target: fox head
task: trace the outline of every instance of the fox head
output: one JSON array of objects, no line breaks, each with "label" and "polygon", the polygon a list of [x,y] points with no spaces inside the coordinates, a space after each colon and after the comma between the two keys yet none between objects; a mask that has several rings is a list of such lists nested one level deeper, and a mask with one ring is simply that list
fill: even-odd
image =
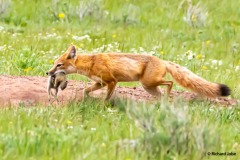
[{"label": "fox head", "polygon": [[55,60],[53,67],[47,72],[45,73],[48,75],[53,76],[56,71],[61,70],[65,72],[66,74],[75,73],[76,73],[77,69],[76,70],[75,62],[77,58],[76,51],[76,47],[74,45],[70,45],[70,46],[64,54],[60,56],[57,60]]}]

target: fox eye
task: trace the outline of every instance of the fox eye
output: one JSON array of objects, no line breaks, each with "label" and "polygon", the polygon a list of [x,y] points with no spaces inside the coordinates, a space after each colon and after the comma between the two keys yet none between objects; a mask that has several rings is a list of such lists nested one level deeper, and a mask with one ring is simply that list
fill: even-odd
[{"label": "fox eye", "polygon": [[64,64],[58,64],[57,67],[59,67],[63,65]]}]

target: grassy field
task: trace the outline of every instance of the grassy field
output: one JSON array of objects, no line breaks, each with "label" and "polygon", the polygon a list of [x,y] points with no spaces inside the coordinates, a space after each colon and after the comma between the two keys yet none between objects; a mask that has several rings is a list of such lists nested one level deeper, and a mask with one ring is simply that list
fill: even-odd
[{"label": "grassy field", "polygon": [[[202,0],[200,4],[195,0],[191,4],[186,0],[179,1],[171,0],[158,1],[154,0],[80,0],[36,0],[32,1],[22,0],[0,0],[0,74],[17,75],[39,75],[44,76],[46,71],[51,67],[55,59],[64,52],[71,43],[76,45],[80,53],[121,52],[155,55],[163,59],[172,61],[188,68],[194,72],[210,81],[227,84],[232,90],[231,98],[240,99],[240,9],[239,11],[240,1],[214,0]],[[159,103],[139,102],[133,102],[129,100],[118,100],[115,106],[111,107],[98,100],[89,99],[78,103],[71,103],[66,106],[56,108],[43,106],[33,106],[29,108],[22,106],[17,108],[11,107],[0,109],[0,159],[117,159],[121,160],[150,159],[240,159],[240,104],[233,107],[224,107],[204,101],[186,102],[180,100],[170,103],[163,100]],[[212,152],[219,152],[236,153],[236,155],[220,156],[214,156]],[[69,79],[89,81],[87,79],[79,75],[69,75]],[[178,86],[174,86],[174,90],[183,90]],[[129,83],[124,85],[140,85],[137,83]]]}]

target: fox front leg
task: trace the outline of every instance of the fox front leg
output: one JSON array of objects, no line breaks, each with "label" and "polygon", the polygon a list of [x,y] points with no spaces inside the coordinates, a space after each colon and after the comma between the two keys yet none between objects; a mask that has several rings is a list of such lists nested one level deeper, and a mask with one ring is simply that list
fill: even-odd
[{"label": "fox front leg", "polygon": [[105,99],[105,101],[108,101],[111,97],[113,93],[116,86],[117,82],[113,81],[107,84],[107,95]]},{"label": "fox front leg", "polygon": [[89,93],[102,88],[105,86],[106,86],[106,84],[96,83],[91,86],[85,89],[84,90],[83,92],[84,98],[87,97],[89,97]]}]

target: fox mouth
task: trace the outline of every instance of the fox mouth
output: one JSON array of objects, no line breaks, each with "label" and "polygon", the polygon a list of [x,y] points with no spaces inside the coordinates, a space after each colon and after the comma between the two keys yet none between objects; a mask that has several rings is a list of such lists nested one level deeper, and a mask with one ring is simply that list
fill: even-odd
[{"label": "fox mouth", "polygon": [[46,75],[50,76],[54,76],[55,72],[54,73],[50,72],[46,72]]},{"label": "fox mouth", "polygon": [[67,75],[68,74],[72,73],[76,73],[77,69],[76,68],[72,66],[68,66],[68,68],[64,69],[58,68],[60,69],[56,68],[58,69],[54,69],[54,72],[53,70],[46,72],[46,75],[51,76],[55,75],[57,73],[61,72]]},{"label": "fox mouth", "polygon": [[47,72],[45,73],[49,76],[55,77],[56,74],[61,72],[62,73],[67,74],[65,70],[57,70],[54,72]]}]

